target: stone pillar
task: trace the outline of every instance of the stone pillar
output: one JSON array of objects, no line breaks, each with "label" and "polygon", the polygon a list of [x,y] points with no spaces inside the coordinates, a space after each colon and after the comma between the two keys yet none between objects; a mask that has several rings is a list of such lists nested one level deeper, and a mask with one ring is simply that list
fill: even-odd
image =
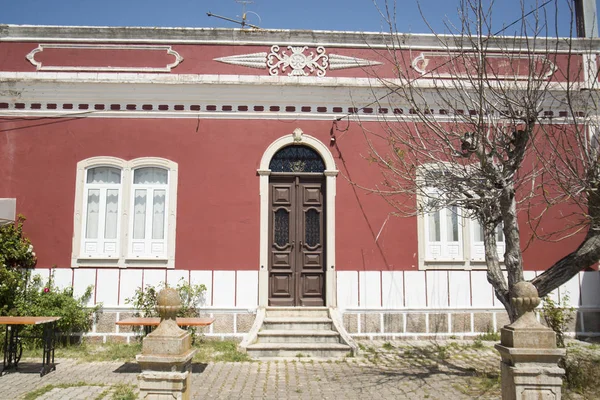
[{"label": "stone pillar", "polygon": [[169,288],[165,288],[157,295],[157,309],[161,318],[161,323],[154,331],[146,336],[143,340],[142,354],[137,355],[136,358],[142,370],[138,378],[141,398],[149,400],[186,400],[191,399],[191,361],[196,351],[191,349],[191,337],[189,333],[179,328],[176,322],[176,316],[181,306],[181,301],[176,290]]},{"label": "stone pillar", "polygon": [[554,331],[544,326],[538,322],[533,311],[540,303],[537,290],[530,282],[518,282],[511,292],[511,302],[516,308],[519,316],[515,322],[501,329],[501,343],[495,346],[502,356],[501,367],[502,393],[502,400],[555,399],[561,399],[562,377],[565,371],[556,364],[565,354],[565,349],[556,349],[556,337]]}]

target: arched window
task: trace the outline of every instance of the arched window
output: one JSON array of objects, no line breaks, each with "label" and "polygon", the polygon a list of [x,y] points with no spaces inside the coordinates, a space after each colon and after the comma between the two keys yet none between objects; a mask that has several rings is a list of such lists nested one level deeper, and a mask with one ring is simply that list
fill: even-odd
[{"label": "arched window", "polygon": [[145,265],[174,268],[176,222],[177,184],[177,164],[169,160],[152,157],[139,158],[128,161],[113,157],[93,157],[79,162],[77,175],[73,245],[72,266],[116,266],[123,267],[144,261]]},{"label": "arched window", "polygon": [[317,152],[308,146],[296,145],[290,145],[279,150],[272,158],[269,165],[270,172],[292,172],[299,173],[303,172],[316,173],[324,173],[325,167],[323,160]]}]

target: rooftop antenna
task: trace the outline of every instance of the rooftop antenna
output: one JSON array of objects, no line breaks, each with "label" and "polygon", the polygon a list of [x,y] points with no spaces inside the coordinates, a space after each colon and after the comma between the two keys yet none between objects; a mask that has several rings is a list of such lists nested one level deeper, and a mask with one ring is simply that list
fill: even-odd
[{"label": "rooftop antenna", "polygon": [[260,16],[256,13],[251,11],[246,11],[246,5],[254,3],[254,1],[250,0],[235,0],[235,2],[242,5],[242,12],[241,21],[226,17],[214,14],[209,11],[206,15],[210,17],[215,17],[224,20],[240,24],[242,28],[247,26],[253,29],[261,29],[259,26],[251,24],[247,22],[247,13],[251,13],[256,15],[259,19],[259,21],[261,20]]}]

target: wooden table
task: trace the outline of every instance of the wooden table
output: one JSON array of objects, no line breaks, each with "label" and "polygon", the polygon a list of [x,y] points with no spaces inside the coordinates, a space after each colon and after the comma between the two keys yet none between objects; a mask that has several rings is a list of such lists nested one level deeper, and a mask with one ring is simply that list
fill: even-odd
[{"label": "wooden table", "polygon": [[[43,357],[42,368],[40,372],[40,377],[51,371],[56,369],[54,360],[55,346],[56,323],[61,317],[39,317],[23,316],[21,317],[0,317],[0,325],[7,325],[7,330],[5,336],[3,349],[4,357],[2,374],[7,373],[11,369],[18,370],[18,364],[22,355],[22,343],[21,339],[26,337],[33,338],[41,338],[43,343]],[[26,325],[39,325],[43,323],[43,333],[41,337],[20,335],[21,329]]]}]

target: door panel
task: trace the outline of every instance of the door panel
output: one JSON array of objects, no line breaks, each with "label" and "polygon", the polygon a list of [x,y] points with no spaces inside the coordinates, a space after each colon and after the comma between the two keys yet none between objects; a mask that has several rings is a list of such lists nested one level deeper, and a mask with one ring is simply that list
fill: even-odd
[{"label": "door panel", "polygon": [[271,217],[269,223],[270,232],[269,289],[269,305],[284,306],[325,306],[324,257],[325,248],[323,243],[324,233],[324,179],[322,175],[315,176],[272,176],[270,184]]}]

